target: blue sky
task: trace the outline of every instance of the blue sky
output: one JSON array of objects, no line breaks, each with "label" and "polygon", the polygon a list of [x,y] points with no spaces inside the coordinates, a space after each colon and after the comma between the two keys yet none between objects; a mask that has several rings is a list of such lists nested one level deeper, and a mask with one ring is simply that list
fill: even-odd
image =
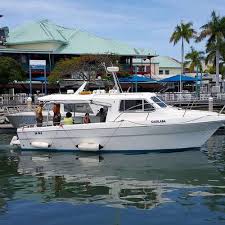
[{"label": "blue sky", "polygon": [[[0,26],[7,26],[11,29],[17,26],[31,21],[43,19],[48,19],[60,25],[79,28],[90,32],[102,37],[113,39],[125,42],[135,47],[141,47],[154,50],[160,55],[168,55],[180,59],[180,43],[176,47],[169,43],[169,39],[176,25],[182,20],[186,22],[192,21],[195,29],[198,30],[200,26],[204,24],[209,20],[211,11],[214,10],[222,16],[225,16],[225,0],[140,0],[112,0],[114,1],[102,0],[0,0],[0,13],[5,16],[0,19]],[[204,43],[200,44],[191,43],[199,50],[204,50]],[[190,49],[186,44],[186,52]]]}]

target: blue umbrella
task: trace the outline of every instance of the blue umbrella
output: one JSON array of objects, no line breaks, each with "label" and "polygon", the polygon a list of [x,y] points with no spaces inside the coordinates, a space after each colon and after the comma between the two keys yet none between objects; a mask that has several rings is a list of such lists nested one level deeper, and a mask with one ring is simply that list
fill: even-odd
[{"label": "blue umbrella", "polygon": [[119,78],[119,82],[124,83],[137,83],[135,82],[140,83],[153,83],[157,82],[155,80],[145,76],[138,75],[134,75],[132,76],[121,78]]},{"label": "blue umbrella", "polygon": [[[180,74],[167,78],[161,80],[158,82],[181,82],[179,81],[184,82],[196,82],[196,78],[184,75],[179,75]],[[197,79],[200,80],[200,78]]]},{"label": "blue umbrella", "polygon": [[39,77],[32,78],[33,81],[37,81],[44,82],[46,81],[47,83],[48,79],[49,78],[46,78],[43,76]]}]

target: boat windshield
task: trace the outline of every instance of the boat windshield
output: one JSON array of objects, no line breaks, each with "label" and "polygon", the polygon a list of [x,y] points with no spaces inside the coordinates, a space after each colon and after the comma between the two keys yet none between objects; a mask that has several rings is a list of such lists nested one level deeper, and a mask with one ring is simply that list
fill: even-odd
[{"label": "boat windshield", "polygon": [[151,96],[151,100],[153,101],[162,108],[166,108],[167,106],[164,102],[160,97],[153,96],[152,98]]}]

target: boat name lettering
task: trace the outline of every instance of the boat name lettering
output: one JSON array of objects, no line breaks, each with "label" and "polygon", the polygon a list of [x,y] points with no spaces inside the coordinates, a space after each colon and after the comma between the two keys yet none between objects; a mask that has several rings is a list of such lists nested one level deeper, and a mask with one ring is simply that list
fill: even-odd
[{"label": "boat name lettering", "polygon": [[166,123],[166,120],[152,120],[151,123]]},{"label": "boat name lettering", "polygon": [[35,135],[42,134],[42,132],[35,132]]}]

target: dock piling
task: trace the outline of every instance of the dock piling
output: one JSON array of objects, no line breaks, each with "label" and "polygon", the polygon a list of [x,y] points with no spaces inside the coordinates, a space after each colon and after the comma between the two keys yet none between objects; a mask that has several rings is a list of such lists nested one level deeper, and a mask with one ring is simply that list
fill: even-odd
[{"label": "dock piling", "polygon": [[213,112],[213,97],[209,97],[208,100],[208,111]]}]

